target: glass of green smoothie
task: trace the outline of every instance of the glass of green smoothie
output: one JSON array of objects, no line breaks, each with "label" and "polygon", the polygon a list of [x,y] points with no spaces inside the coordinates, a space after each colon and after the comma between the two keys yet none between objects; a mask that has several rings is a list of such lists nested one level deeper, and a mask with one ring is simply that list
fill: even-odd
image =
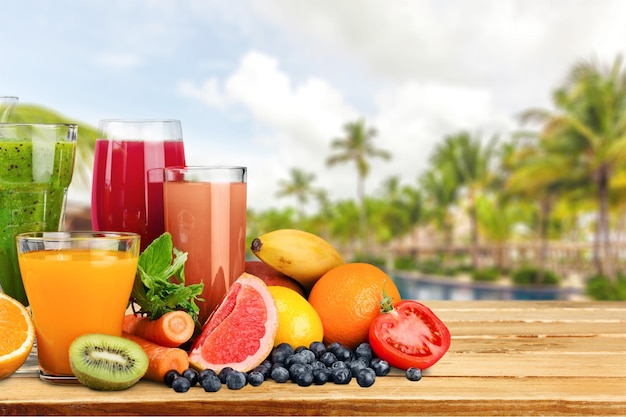
[{"label": "glass of green smoothie", "polygon": [[40,231],[59,231],[63,228],[66,196],[73,172],[77,137],[77,124],[16,124],[0,123],[0,284],[2,291],[27,306],[29,303],[22,282],[17,259],[15,237],[18,233]]}]

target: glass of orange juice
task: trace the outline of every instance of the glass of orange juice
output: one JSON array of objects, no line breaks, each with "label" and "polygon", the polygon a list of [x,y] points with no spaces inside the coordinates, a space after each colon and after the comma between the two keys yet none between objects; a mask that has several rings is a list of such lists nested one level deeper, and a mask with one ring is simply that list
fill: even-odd
[{"label": "glass of orange juice", "polygon": [[129,300],[136,273],[140,246],[140,235],[133,233],[73,231],[69,232],[32,232],[16,235],[18,261],[26,293],[29,299],[35,325],[40,379],[52,382],[73,382],[75,378],[70,367],[68,352],[71,342],[80,335],[90,333],[100,333],[121,336],[123,319]]},{"label": "glass of orange juice", "polygon": [[189,166],[164,168],[164,180],[163,184],[165,231],[171,233],[174,246],[188,255],[185,267],[185,281],[190,284],[203,283],[204,287],[201,297],[205,300],[198,302],[199,310],[199,321],[203,323],[222,299],[232,283],[244,272],[245,264],[246,214],[247,188],[247,169],[243,167],[222,167]]}]

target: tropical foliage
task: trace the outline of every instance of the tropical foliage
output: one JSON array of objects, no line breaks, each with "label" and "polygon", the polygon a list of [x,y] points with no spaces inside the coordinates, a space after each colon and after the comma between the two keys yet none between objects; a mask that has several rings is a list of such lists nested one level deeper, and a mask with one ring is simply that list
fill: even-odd
[{"label": "tropical foliage", "polygon": [[[349,259],[371,259],[390,267],[412,267],[453,274],[455,269],[470,267],[477,280],[490,280],[502,272],[510,272],[518,283],[553,284],[559,281],[549,266],[549,254],[553,244],[591,244],[589,282],[594,296],[609,298],[623,293],[624,271],[620,248],[626,227],[626,73],[620,56],[605,67],[595,60],[581,61],[571,69],[565,83],[554,90],[552,96],[553,109],[529,109],[521,114],[519,130],[507,139],[498,134],[485,135],[464,130],[446,135],[435,148],[424,171],[416,178],[389,177],[366,193],[365,185],[374,157],[389,161],[393,155],[376,142],[377,130],[362,118],[345,124],[343,137],[333,139],[326,162],[329,168],[339,164],[354,164],[356,197],[330,201],[326,190],[315,186],[316,175],[300,167],[290,169],[290,178],[279,181],[277,197],[295,197],[298,207],[275,208],[260,212],[249,210],[249,236],[284,227],[297,227],[319,234],[332,241]],[[81,125],[79,132],[78,176],[87,175],[91,164],[95,130]],[[47,110],[29,106],[18,106],[14,119],[33,121],[73,121]],[[518,271],[512,271],[510,263],[514,245],[534,243],[536,255]],[[491,257],[486,263],[483,255],[488,247]]]}]

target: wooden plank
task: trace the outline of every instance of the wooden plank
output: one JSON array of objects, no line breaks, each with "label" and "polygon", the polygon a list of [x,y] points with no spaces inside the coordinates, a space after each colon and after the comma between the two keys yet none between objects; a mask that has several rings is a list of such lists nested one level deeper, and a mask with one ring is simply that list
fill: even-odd
[{"label": "wooden plank", "polygon": [[302,388],[292,383],[280,384],[268,381],[258,387],[245,386],[241,391],[222,390],[211,394],[197,387],[184,394],[176,393],[160,384],[144,381],[126,391],[109,393],[93,391],[81,386],[54,386],[35,378],[13,376],[0,381],[0,415],[87,414],[116,414],[173,415],[177,414],[304,415],[384,415],[626,415],[626,303],[526,302],[445,302],[428,303],[452,330],[453,339],[449,352],[433,367],[424,371],[424,378],[419,382],[408,381],[401,370],[394,370],[391,375],[381,378],[370,388],[360,388],[354,380],[347,386],[331,384]]},{"label": "wooden plank", "polygon": [[43,382],[33,379],[22,379],[20,388],[3,391],[2,412],[7,415],[58,414],[71,415],[86,414],[195,415],[201,414],[220,415],[385,415],[572,415],[626,415],[626,380],[622,378],[604,378],[600,380],[592,377],[556,378],[488,378],[426,377],[417,383],[398,377],[378,378],[374,388],[360,388],[354,381],[346,386],[329,384],[303,388],[291,383],[283,384],[269,383],[256,387],[247,386],[238,391],[223,389],[216,393],[207,393],[197,386],[187,393],[179,394],[153,383],[143,382],[124,392],[95,392],[83,387],[56,387],[52,389],[42,389]]}]

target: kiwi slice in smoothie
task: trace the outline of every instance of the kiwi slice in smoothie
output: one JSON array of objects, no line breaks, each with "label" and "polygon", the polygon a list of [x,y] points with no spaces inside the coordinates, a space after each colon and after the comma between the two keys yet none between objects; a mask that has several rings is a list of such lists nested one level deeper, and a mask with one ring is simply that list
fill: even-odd
[{"label": "kiwi slice in smoothie", "polygon": [[97,390],[110,391],[126,389],[138,382],[147,370],[149,361],[147,356],[141,347],[133,341],[121,337],[102,334],[87,334],[78,337],[71,344],[69,350],[70,365],[79,382],[90,388]]}]

